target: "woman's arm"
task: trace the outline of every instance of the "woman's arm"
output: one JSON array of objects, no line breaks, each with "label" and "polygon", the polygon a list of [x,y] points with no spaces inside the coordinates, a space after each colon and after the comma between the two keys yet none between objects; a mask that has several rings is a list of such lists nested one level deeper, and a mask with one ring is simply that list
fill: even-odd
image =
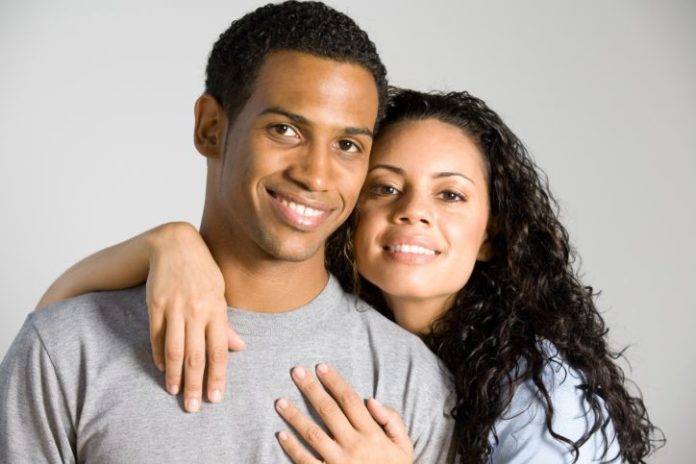
[{"label": "woman's arm", "polygon": [[154,237],[164,229],[166,225],[150,230],[123,242],[92,254],[72,266],[55,280],[41,298],[37,305],[36,309],[42,309],[56,302],[93,291],[122,289],[134,286],[144,282],[148,275],[149,262],[152,251]]},{"label": "woman's arm", "polygon": [[224,296],[224,279],[205,243],[196,229],[190,224],[179,222],[162,225],[121,243],[93,254],[71,267],[52,284],[38,304],[39,309],[60,300],[92,291],[126,288],[142,283],[147,277],[147,301],[150,319],[150,334],[153,356],[156,365],[165,372],[165,386],[172,395],[180,391],[182,373],[184,369],[184,404],[187,411],[194,412],[200,408],[207,357],[207,396],[211,402],[221,401],[224,388],[228,349],[244,350],[244,343],[229,325],[227,315],[227,306]]},{"label": "woman's arm", "polygon": [[316,367],[316,373],[320,383],[303,367],[295,367],[291,373],[294,382],[321,418],[331,435],[327,433],[286,399],[279,399],[276,403],[276,409],[283,418],[321,457],[322,461],[317,460],[291,433],[282,431],[277,434],[278,442],[294,463],[317,463],[324,462],[328,464],[375,463],[413,463],[413,445],[407,434],[401,417],[394,411],[382,405],[372,398],[365,403],[337,372],[323,362]]}]

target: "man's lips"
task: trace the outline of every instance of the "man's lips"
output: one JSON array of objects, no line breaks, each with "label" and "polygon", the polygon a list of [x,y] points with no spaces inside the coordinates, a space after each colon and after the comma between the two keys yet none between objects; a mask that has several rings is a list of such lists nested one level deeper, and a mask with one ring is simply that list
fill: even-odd
[{"label": "man's lips", "polygon": [[302,198],[299,196],[266,189],[273,203],[272,204],[283,220],[293,227],[305,231],[311,231],[321,226],[331,211],[331,208],[315,200]]}]

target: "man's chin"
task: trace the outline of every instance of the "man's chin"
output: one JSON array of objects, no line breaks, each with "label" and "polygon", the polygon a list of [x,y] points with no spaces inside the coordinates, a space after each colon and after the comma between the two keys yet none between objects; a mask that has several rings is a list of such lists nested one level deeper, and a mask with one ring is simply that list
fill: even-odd
[{"label": "man's chin", "polygon": [[298,263],[304,262],[316,257],[323,249],[324,242],[316,243],[308,243],[304,241],[298,243],[294,243],[290,241],[277,239],[268,241],[261,246],[273,260]]}]

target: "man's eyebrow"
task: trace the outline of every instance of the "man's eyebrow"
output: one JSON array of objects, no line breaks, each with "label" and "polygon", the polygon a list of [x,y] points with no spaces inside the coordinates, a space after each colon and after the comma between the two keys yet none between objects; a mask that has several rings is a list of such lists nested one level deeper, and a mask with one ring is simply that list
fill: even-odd
[{"label": "man's eyebrow", "polygon": [[345,130],[346,134],[351,135],[365,135],[371,138],[373,138],[373,132],[367,128],[351,127],[346,127]]},{"label": "man's eyebrow", "polygon": [[[376,169],[384,169],[395,173],[402,176],[405,174],[405,170],[401,168],[392,165],[384,164],[379,164],[370,168],[368,172],[370,172]],[[455,176],[460,177],[469,181],[475,185],[475,183],[472,179],[465,175],[461,173],[457,172],[451,172],[445,171],[443,172],[437,172],[432,175],[433,178],[442,178]]]},{"label": "man's eyebrow", "polygon": [[260,116],[268,114],[276,114],[284,116],[294,122],[308,124],[309,120],[303,116],[286,110],[280,107],[269,107],[262,111],[259,115]]},{"label": "man's eyebrow", "polygon": [[[275,106],[264,109],[259,115],[260,116],[268,114],[276,114],[284,116],[294,122],[304,124],[310,124],[310,121],[304,116],[291,112],[280,107]],[[349,135],[366,135],[373,139],[373,132],[367,128],[355,127],[344,127],[344,132]]]}]

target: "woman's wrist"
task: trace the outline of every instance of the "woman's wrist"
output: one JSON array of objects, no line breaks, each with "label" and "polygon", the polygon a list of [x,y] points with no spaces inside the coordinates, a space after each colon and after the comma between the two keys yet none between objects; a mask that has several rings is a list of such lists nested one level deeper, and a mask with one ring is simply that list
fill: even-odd
[{"label": "woman's wrist", "polygon": [[148,259],[149,264],[158,256],[162,253],[172,249],[178,245],[176,244],[184,243],[193,239],[199,238],[198,230],[190,223],[183,221],[178,221],[163,224],[152,229],[144,235]]}]

